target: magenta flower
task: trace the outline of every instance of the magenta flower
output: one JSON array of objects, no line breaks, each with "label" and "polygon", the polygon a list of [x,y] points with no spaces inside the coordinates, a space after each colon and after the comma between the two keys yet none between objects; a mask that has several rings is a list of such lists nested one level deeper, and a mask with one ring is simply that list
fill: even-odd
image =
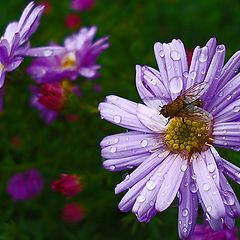
[{"label": "magenta flower", "polygon": [[95,0],[72,0],[71,3],[71,7],[73,10],[80,11],[86,11],[91,9],[95,4]]},{"label": "magenta flower", "polygon": [[78,87],[70,84],[67,80],[65,80],[61,82],[49,83],[45,83],[38,87],[32,87],[31,90],[33,95],[31,101],[32,106],[36,108],[40,111],[41,115],[45,122],[49,124],[57,118],[68,102],[68,101],[70,94],[75,94],[76,96],[80,96],[81,94]]},{"label": "magenta flower", "polygon": [[108,41],[108,37],[102,38],[95,42],[92,41],[94,37],[97,29],[96,27],[91,27],[89,28],[82,28],[78,33],[71,36],[65,39],[64,45],[65,51],[64,53],[46,58],[41,57],[34,60],[32,64],[28,69],[28,73],[35,79],[37,83],[50,82],[54,82],[62,80],[67,78],[68,79],[75,80],[79,76],[89,78],[93,78],[97,77],[100,65],[96,64],[96,60],[99,55],[109,46]]},{"label": "magenta flower", "polygon": [[67,222],[71,223],[75,223],[79,222],[84,219],[85,215],[84,213],[84,209],[81,205],[76,202],[71,202],[73,203],[66,204],[62,212],[62,219]]},{"label": "magenta flower", "polygon": [[[230,148],[234,150],[240,150],[240,143],[239,139],[240,127],[239,74],[235,75],[240,65],[240,52],[236,53],[224,66],[225,50],[225,45],[216,45],[216,39],[212,37],[204,47],[195,47],[190,67],[188,67],[186,53],[181,40],[174,40],[168,44],[156,43],[154,49],[159,71],[147,66],[136,66],[136,83],[139,94],[145,104],[136,103],[117,96],[108,96],[105,102],[99,104],[99,109],[102,118],[122,127],[129,129],[130,131],[106,137],[101,141],[102,157],[106,159],[102,166],[111,171],[120,171],[138,167],[120,183],[115,187],[115,193],[127,192],[119,204],[120,210],[124,212],[132,210],[140,222],[147,222],[159,212],[163,211],[169,207],[178,193],[179,208],[178,225],[180,238],[184,239],[190,236],[195,226],[199,201],[213,230],[222,229],[223,223],[231,229],[234,225],[234,218],[240,214],[240,206],[237,198],[224,175],[225,175],[240,183],[240,169],[218,155],[215,147]],[[185,104],[183,108],[186,112],[189,106],[191,110],[184,116],[184,110],[181,116],[176,115],[172,118],[165,118],[161,112],[167,115],[167,111],[163,112],[163,106],[170,103],[192,86],[196,92],[178,104]],[[189,100],[195,99],[198,94],[200,99],[193,103]],[[182,108],[175,104],[174,108],[176,112]]]},{"label": "magenta flower", "polygon": [[40,194],[43,189],[43,179],[39,172],[35,169],[32,169],[22,173],[18,173],[12,176],[9,180],[7,186],[7,191],[11,196],[13,200],[17,201],[21,201],[30,199],[35,197]]},{"label": "magenta flower", "polygon": [[237,229],[235,228],[231,229],[227,229],[225,226],[222,230],[216,232],[212,230],[212,228],[206,223],[204,224],[197,224],[194,229],[194,231],[192,235],[189,239],[190,240],[238,240],[237,233]]},{"label": "magenta flower", "polygon": [[50,47],[30,48],[30,45],[28,41],[30,36],[35,32],[39,25],[40,18],[43,12],[44,6],[34,6],[34,2],[30,2],[24,10],[18,22],[13,22],[8,25],[3,36],[1,37],[0,42],[0,94],[1,98],[0,101],[0,106],[2,106],[2,99],[3,91],[2,86],[3,88],[6,73],[15,70],[22,62],[24,56],[49,56],[61,52],[63,48],[57,47]]}]

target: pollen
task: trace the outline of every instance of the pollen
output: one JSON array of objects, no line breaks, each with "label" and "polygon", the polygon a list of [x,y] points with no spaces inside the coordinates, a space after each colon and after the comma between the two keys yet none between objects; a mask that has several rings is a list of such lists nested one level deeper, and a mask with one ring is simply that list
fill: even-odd
[{"label": "pollen", "polygon": [[76,57],[74,53],[71,52],[64,56],[63,60],[62,58],[62,62],[61,64],[64,69],[67,69],[72,68],[76,66]]},{"label": "pollen", "polygon": [[212,130],[209,123],[194,120],[180,117],[175,117],[171,119],[167,129],[165,133],[164,139],[167,146],[169,150],[175,153],[179,153],[186,159],[190,159],[193,153],[205,151],[211,145],[212,141]]}]

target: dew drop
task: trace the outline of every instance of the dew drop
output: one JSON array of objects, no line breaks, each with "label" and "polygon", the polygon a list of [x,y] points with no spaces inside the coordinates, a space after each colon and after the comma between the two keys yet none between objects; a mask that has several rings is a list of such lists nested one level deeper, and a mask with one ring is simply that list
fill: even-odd
[{"label": "dew drop", "polygon": [[183,73],[183,76],[186,78],[188,78],[189,73],[186,71]]},{"label": "dew drop", "polygon": [[196,175],[195,174],[191,174],[193,175],[191,176],[193,180],[196,180]]},{"label": "dew drop", "polygon": [[213,107],[212,112],[215,112],[217,109],[217,107]]},{"label": "dew drop", "polygon": [[121,121],[121,117],[117,115],[116,116],[115,115],[113,119],[115,123],[120,123]]},{"label": "dew drop", "polygon": [[196,184],[195,183],[191,183],[190,187],[190,191],[193,193],[196,193],[198,190],[198,188]]},{"label": "dew drop", "polygon": [[145,201],[145,197],[141,195],[137,197],[136,201],[140,203],[143,203]]},{"label": "dew drop", "polygon": [[183,85],[182,78],[178,76],[173,77],[170,81],[169,86],[170,91],[173,93],[179,93],[182,89]]},{"label": "dew drop", "polygon": [[187,228],[185,227],[181,230],[185,233],[187,232]]},{"label": "dew drop", "polygon": [[223,191],[225,192],[222,192],[223,197],[223,201],[225,204],[230,206],[234,204],[235,203],[234,194],[232,192],[228,191]]},{"label": "dew drop", "polygon": [[231,95],[229,95],[228,97],[227,95],[227,100],[230,100],[231,99]]},{"label": "dew drop", "polygon": [[182,223],[181,219],[180,221],[179,219],[179,225],[183,224]]},{"label": "dew drop", "polygon": [[170,54],[171,58],[175,61],[180,60],[180,58],[181,58],[179,53],[176,51],[174,50],[170,52]]},{"label": "dew drop", "polygon": [[184,172],[186,171],[188,166],[184,164],[181,166],[181,171]]},{"label": "dew drop", "polygon": [[187,208],[184,208],[182,211],[182,216],[184,217],[188,216],[188,212],[189,212]]},{"label": "dew drop", "polygon": [[222,97],[224,93],[222,92],[220,92],[218,96],[221,97]]},{"label": "dew drop", "polygon": [[50,50],[45,50],[43,53],[44,56],[46,57],[51,56],[53,52]]},{"label": "dew drop", "polygon": [[204,69],[200,71],[202,72],[200,73],[205,74],[206,72],[206,70]]},{"label": "dew drop", "polygon": [[157,83],[158,82],[154,79],[151,79],[151,84],[155,86]]},{"label": "dew drop", "polygon": [[200,62],[206,62],[208,58],[208,56],[206,54],[202,53],[201,52],[199,59]]},{"label": "dew drop", "polygon": [[220,52],[224,50],[225,49],[223,44],[219,45],[218,45],[216,49],[216,51]]},{"label": "dew drop", "polygon": [[233,112],[235,112],[235,113],[240,111],[240,106],[234,106],[233,108]]},{"label": "dew drop", "polygon": [[111,147],[110,151],[111,153],[115,153],[117,149],[116,147]]},{"label": "dew drop", "polygon": [[212,208],[211,206],[207,206],[206,210],[208,211],[206,212],[211,212]]},{"label": "dew drop", "polygon": [[159,53],[160,57],[164,57],[165,56],[164,51],[161,50]]},{"label": "dew drop", "polygon": [[115,138],[114,141],[115,144],[119,142],[119,139],[117,138]]},{"label": "dew drop", "polygon": [[211,187],[210,186],[208,183],[204,183],[203,186],[203,190],[205,191],[209,191]]},{"label": "dew drop", "polygon": [[150,201],[149,205],[152,206],[154,206],[154,201]]},{"label": "dew drop", "polygon": [[146,184],[146,188],[151,191],[152,190],[156,187],[156,183],[155,182],[150,180],[150,182],[149,180]]},{"label": "dew drop", "polygon": [[191,79],[195,80],[193,79],[195,79],[197,74],[196,71],[192,71],[190,74]]},{"label": "dew drop", "polygon": [[116,167],[113,165],[108,168],[112,171],[114,171]]},{"label": "dew drop", "polygon": [[215,171],[215,165],[212,163],[210,163],[210,165],[209,163],[207,167],[209,172],[212,173]]},{"label": "dew drop", "polygon": [[148,145],[148,141],[146,140],[142,140],[141,142],[141,146],[144,147],[146,147]]}]

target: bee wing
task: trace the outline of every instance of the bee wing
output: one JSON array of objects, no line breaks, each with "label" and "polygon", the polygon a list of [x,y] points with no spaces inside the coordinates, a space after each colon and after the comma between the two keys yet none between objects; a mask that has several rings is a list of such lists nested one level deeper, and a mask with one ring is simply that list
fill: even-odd
[{"label": "bee wing", "polygon": [[166,105],[168,101],[167,100],[167,99],[160,98],[162,99],[155,97],[146,97],[148,98],[144,98],[143,101],[146,105],[152,107],[156,109],[160,109],[165,105]]},{"label": "bee wing", "polygon": [[199,107],[192,105],[187,105],[179,114],[179,116],[194,120],[194,121],[198,121],[207,123],[211,123],[212,119],[213,119],[212,115],[205,110]]},{"label": "bee wing", "polygon": [[181,96],[184,100],[184,101],[186,104],[190,104],[196,100],[200,98],[207,89],[208,87],[208,83],[206,82],[200,82],[202,83],[198,83],[192,86],[185,91]]}]

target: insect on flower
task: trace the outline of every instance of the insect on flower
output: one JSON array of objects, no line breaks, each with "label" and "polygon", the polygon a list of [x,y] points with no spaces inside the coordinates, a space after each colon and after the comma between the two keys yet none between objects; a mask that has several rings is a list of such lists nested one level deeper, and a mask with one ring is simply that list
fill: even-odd
[{"label": "insect on flower", "polygon": [[176,99],[171,102],[167,104],[162,106],[160,112],[165,118],[169,118],[169,122],[172,118],[177,117],[182,117],[184,122],[185,118],[194,120],[202,122],[209,123],[212,121],[212,116],[208,112],[201,108],[203,106],[203,102],[200,99],[200,98],[208,88],[208,83],[206,82],[202,82],[200,83],[194,84],[193,86],[189,88],[184,92],[181,93]]}]

